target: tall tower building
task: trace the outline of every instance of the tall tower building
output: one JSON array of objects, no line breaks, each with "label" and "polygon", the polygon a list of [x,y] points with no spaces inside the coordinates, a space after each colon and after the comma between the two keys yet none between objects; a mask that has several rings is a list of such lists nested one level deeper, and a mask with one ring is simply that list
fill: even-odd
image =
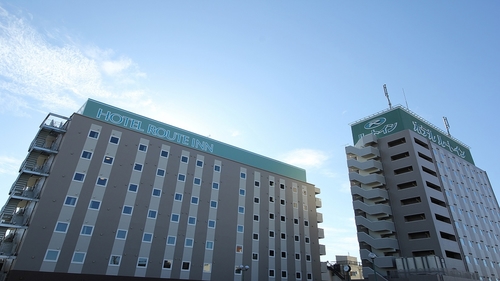
[{"label": "tall tower building", "polygon": [[8,200],[0,214],[0,241],[1,280],[203,280],[321,280],[320,256],[326,249],[318,241],[325,235],[317,223],[322,223],[322,214],[317,212],[322,203],[316,196],[321,191],[307,181],[305,170],[229,145],[102,103],[89,99],[81,109],[69,117],[51,114],[43,121],[20,168],[18,177],[10,191]]},{"label": "tall tower building", "polygon": [[347,158],[357,233],[365,277],[391,279],[404,276],[415,278],[420,274],[422,279],[431,280],[437,276],[449,276],[487,280],[500,280],[500,217],[499,206],[486,172],[475,166],[469,147],[407,109],[397,106],[362,119],[350,125],[355,145],[346,147]]}]

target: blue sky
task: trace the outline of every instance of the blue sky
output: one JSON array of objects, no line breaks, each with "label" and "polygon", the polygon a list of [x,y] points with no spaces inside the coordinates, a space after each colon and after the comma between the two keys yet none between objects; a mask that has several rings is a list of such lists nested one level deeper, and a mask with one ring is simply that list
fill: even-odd
[{"label": "blue sky", "polygon": [[470,146],[477,166],[486,170],[496,191],[500,193],[499,153],[495,146],[500,135],[497,128],[500,81],[500,1],[183,1],[0,1],[0,115],[5,134],[0,140],[0,201],[4,202],[40,123],[49,111],[70,117],[89,97],[261,154],[305,168],[310,182],[320,188],[323,205],[325,239],[320,242],[327,246],[327,254],[322,260],[334,260],[336,255],[350,254],[359,257],[346,165],[345,146],[352,143],[349,123],[389,107],[381,85],[387,84],[392,104],[408,105],[410,109],[441,128],[443,115],[448,118],[452,135]]}]

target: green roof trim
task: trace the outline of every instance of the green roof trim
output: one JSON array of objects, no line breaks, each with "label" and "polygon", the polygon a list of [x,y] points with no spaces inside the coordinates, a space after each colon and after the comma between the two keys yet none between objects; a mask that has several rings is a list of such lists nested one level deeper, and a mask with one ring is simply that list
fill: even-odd
[{"label": "green roof trim", "polygon": [[443,131],[411,111],[400,106],[395,107],[372,115],[350,124],[354,143],[355,143],[363,136],[371,133],[379,137],[381,137],[405,130],[411,130],[425,137],[429,140],[469,162],[474,163],[469,147],[458,140],[448,135]]},{"label": "green roof trim", "polygon": [[113,106],[95,100],[89,99],[87,101],[77,113],[91,118],[152,136],[177,144],[181,145],[231,160],[297,180],[306,182],[306,172],[304,169],[282,162],[242,149],[166,124]]}]

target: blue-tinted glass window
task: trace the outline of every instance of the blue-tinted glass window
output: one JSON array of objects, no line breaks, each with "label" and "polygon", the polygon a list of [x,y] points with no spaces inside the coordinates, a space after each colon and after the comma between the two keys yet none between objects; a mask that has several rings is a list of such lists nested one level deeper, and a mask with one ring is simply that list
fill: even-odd
[{"label": "blue-tinted glass window", "polygon": [[89,130],[89,135],[87,135],[91,138],[93,138],[97,139],[99,135],[99,132],[91,130],[90,132]]},{"label": "blue-tinted glass window", "polygon": [[111,136],[110,140],[109,142],[114,144],[118,144],[119,142],[119,138],[114,136]]},{"label": "blue-tinted glass window", "polygon": [[73,180],[78,181],[83,181],[85,177],[85,174],[81,173],[78,173],[78,172],[74,174],[74,176]]},{"label": "blue-tinted glass window", "polygon": [[172,222],[179,222],[179,214],[172,214],[171,219]]},{"label": "blue-tinted glass window", "polygon": [[179,193],[175,193],[174,198],[174,200],[178,201],[182,201],[182,199],[183,195]]},{"label": "blue-tinted glass window", "polygon": [[178,180],[182,182],[184,182],[186,177],[184,174],[179,174],[178,176]]},{"label": "blue-tinted glass window", "polygon": [[113,157],[109,156],[105,156],[103,160],[104,163],[108,164],[112,164],[114,159]]},{"label": "blue-tinted glass window", "polygon": [[157,215],[157,211],[153,210],[149,210],[148,213],[148,218],[150,218],[155,219]]},{"label": "blue-tinted glass window", "polygon": [[168,236],[167,239],[167,245],[175,245],[176,239],[176,237],[174,236]]},{"label": "blue-tinted glass window", "polygon": [[141,144],[139,144],[138,149],[140,151],[146,152],[147,150],[147,145]]},{"label": "blue-tinted glass window", "polygon": [[209,220],[208,223],[208,227],[211,228],[215,228],[216,224],[216,221],[214,220]]},{"label": "blue-tinted glass window", "polygon": [[210,203],[210,207],[215,208],[217,208],[217,201],[213,201],[213,199]]},{"label": "blue-tinted glass window", "polygon": [[87,151],[83,151],[81,157],[82,158],[87,159],[91,159],[92,155],[92,152]]},{"label": "blue-tinted glass window", "polygon": [[242,233],[244,229],[243,225],[237,225],[237,232]]},{"label": "blue-tinted glass window", "polygon": [[245,190],[244,189],[240,189],[239,192],[240,195],[244,196],[245,194]]},{"label": "blue-tinted glass window", "polygon": [[85,225],[83,225],[81,230],[81,234],[84,235],[92,235],[93,230],[93,226]]},{"label": "blue-tinted glass window", "polygon": [[138,163],[135,163],[134,166],[134,170],[138,171],[142,171],[143,165]]},{"label": "blue-tinted glass window", "polygon": [[196,166],[201,167],[203,167],[203,161],[199,160],[196,161]]},{"label": "blue-tinted glass window", "polygon": [[242,172],[241,174],[240,172],[240,176],[243,180],[244,179],[246,178],[246,174]]},{"label": "blue-tinted glass window", "polygon": [[61,232],[65,233],[67,231],[68,227],[69,224],[64,222],[57,222],[55,229],[56,232]]},{"label": "blue-tinted glass window", "polygon": [[157,175],[163,177],[165,174],[165,170],[161,169],[157,169]]},{"label": "blue-tinted glass window", "polygon": [[221,166],[217,165],[214,166],[214,171],[219,172],[221,171]]},{"label": "blue-tinted glass window", "polygon": [[191,201],[192,204],[198,204],[199,200],[199,198],[195,196],[192,196]]},{"label": "blue-tinted glass window", "polygon": [[102,186],[106,186],[107,182],[107,179],[106,178],[98,177],[97,180],[96,184]]},{"label": "blue-tinted glass window", "polygon": [[212,183],[212,188],[215,189],[219,189],[219,183],[215,182]]},{"label": "blue-tinted glass window", "polygon": [[194,217],[190,217],[192,216],[188,217],[188,224],[192,225],[196,224],[196,218]]},{"label": "blue-tinted glass window", "polygon": [[133,208],[134,207],[128,206],[124,206],[123,209],[122,213],[125,214],[132,214]]},{"label": "blue-tinted glass window", "polygon": [[196,185],[200,185],[201,183],[201,179],[199,178],[194,178],[194,184]]},{"label": "blue-tinted glass window", "polygon": [[152,195],[157,197],[161,196],[161,190],[159,189],[154,188],[152,192]]},{"label": "blue-tinted glass window", "polygon": [[188,163],[188,157],[186,156],[181,156],[181,162],[186,163]]},{"label": "blue-tinted glass window", "polygon": [[90,210],[91,209],[99,210],[100,206],[101,201],[100,203],[100,201],[92,200],[91,199],[89,206]]},{"label": "blue-tinted glass window", "polygon": [[48,249],[50,250],[47,250],[44,260],[47,261],[57,261],[59,253],[59,251],[58,250],[54,250]]},{"label": "blue-tinted glass window", "polygon": [[72,259],[72,263],[83,263],[85,259],[85,253],[83,252],[75,252]]},{"label": "blue-tinted glass window", "polygon": [[145,233],[144,232],[142,241],[145,242],[151,242],[153,237],[153,234],[151,233]]},{"label": "blue-tinted glass window", "polygon": [[77,197],[67,196],[65,200],[64,204],[70,206],[75,206],[77,201]]},{"label": "blue-tinted glass window", "polygon": [[168,151],[162,150],[160,154],[161,157],[168,157],[169,153]]},{"label": "blue-tinted glass window", "polygon": [[119,229],[118,229],[116,233],[116,238],[119,239],[126,239],[127,234],[127,230]]}]

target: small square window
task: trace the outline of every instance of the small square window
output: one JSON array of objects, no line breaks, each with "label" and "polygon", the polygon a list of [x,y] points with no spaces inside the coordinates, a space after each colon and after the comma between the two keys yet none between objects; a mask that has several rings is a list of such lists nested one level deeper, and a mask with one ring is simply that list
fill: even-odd
[{"label": "small square window", "polygon": [[74,254],[71,262],[74,263],[82,263],[84,262],[86,253],[82,252],[74,252]]},{"label": "small square window", "polygon": [[168,157],[169,153],[169,152],[165,150],[161,150],[160,156],[163,157]]},{"label": "small square window", "polygon": [[129,206],[124,206],[123,209],[122,213],[124,214],[131,215],[133,210],[133,207]]},{"label": "small square window", "polygon": [[298,208],[298,203],[297,202],[293,202],[293,208],[296,209]]},{"label": "small square window", "polygon": [[269,231],[269,237],[275,237],[275,232],[273,231]]},{"label": "small square window", "polygon": [[295,235],[294,238],[295,241],[299,242],[300,241],[300,237],[297,235]]},{"label": "small square window", "polygon": [[193,247],[194,241],[192,238],[186,238],[185,241],[185,247]]},{"label": "small square window", "polygon": [[64,205],[71,206],[75,206],[77,201],[77,197],[67,196],[65,200]]},{"label": "small square window", "polygon": [[214,171],[219,172],[221,171],[221,166],[217,165],[214,166]]},{"label": "small square window", "polygon": [[311,261],[311,256],[310,255],[306,255],[306,259],[307,261]]},{"label": "small square window", "polygon": [[269,184],[270,186],[274,186],[274,181],[270,181]]},{"label": "small square window", "polygon": [[103,163],[110,164],[112,164],[114,159],[114,158],[110,156],[105,156],[103,160]]},{"label": "small square window", "polygon": [[243,214],[244,214],[245,208],[241,206],[239,206],[238,209],[238,213]]},{"label": "small square window", "polygon": [[212,183],[212,188],[215,189],[219,189],[219,183],[215,182]]},{"label": "small square window", "polygon": [[281,233],[281,239],[286,239],[286,233]]},{"label": "small square window", "polygon": [[301,272],[296,272],[296,279],[299,279],[300,281],[301,277]]},{"label": "small square window", "polygon": [[282,279],[283,278],[287,278],[287,271],[282,271],[281,274]]},{"label": "small square window", "polygon": [[152,191],[152,196],[159,197],[161,196],[161,190],[156,188],[155,187]]},{"label": "small square window", "polygon": [[253,261],[254,260],[258,260],[258,253],[253,253],[252,256]]},{"label": "small square window", "polygon": [[48,249],[45,256],[44,261],[49,261],[54,262],[58,260],[59,251],[58,250],[54,250]]},{"label": "small square window", "polygon": [[243,189],[239,189],[239,194],[243,196],[245,196],[245,190]]},{"label": "small square window", "polygon": [[175,201],[182,201],[182,197],[184,196],[180,193],[175,193],[174,198]]},{"label": "small square window", "polygon": [[168,236],[167,239],[167,245],[175,245],[176,241],[176,237],[174,236]]},{"label": "small square window", "polygon": [[99,135],[99,132],[91,130],[92,131],[89,131],[88,137],[97,139]]},{"label": "small square window", "polygon": [[107,184],[107,180],[108,180],[107,178],[99,177],[98,176],[96,184],[102,186],[106,186]]},{"label": "small square window", "polygon": [[109,265],[118,266],[120,265],[121,260],[121,256],[119,255],[111,255],[109,263]]},{"label": "small square window", "polygon": [[244,229],[244,226],[242,225],[237,225],[237,232],[242,233],[243,233]]},{"label": "small square window", "polygon": [[259,221],[259,216],[258,215],[254,215],[253,218],[254,221]]},{"label": "small square window", "polygon": [[260,182],[259,181],[255,181],[254,183],[255,187],[259,187],[260,186]]},{"label": "small square window", "polygon": [[137,267],[147,267],[148,258],[144,257],[139,257],[138,260]]},{"label": "small square window", "polygon": [[151,233],[145,233],[144,232],[142,241],[145,242],[152,242],[153,234]]},{"label": "small square window", "polygon": [[73,180],[76,181],[84,181],[85,176],[86,175],[82,173],[78,173],[78,172],[74,174]]},{"label": "small square window", "polygon": [[128,190],[132,192],[137,192],[138,188],[138,185],[136,184],[131,184],[133,183],[129,184],[129,186]]},{"label": "small square window", "polygon": [[286,258],[287,257],[287,253],[285,252],[281,252],[281,256],[282,258]]},{"label": "small square window", "polygon": [[109,142],[114,144],[118,144],[119,142],[119,138],[114,136],[111,136],[110,140]]},{"label": "small square window", "polygon": [[206,249],[211,250],[213,250],[214,246],[214,242],[212,241],[206,241]]},{"label": "small square window", "polygon": [[85,235],[89,236],[92,235],[93,230],[93,226],[85,225],[83,225],[81,231],[80,235]]},{"label": "small square window", "polygon": [[269,256],[274,257],[275,255],[275,251],[273,250],[269,250]]},{"label": "small square window", "polygon": [[187,177],[183,174],[178,174],[178,181],[184,182],[186,178]]},{"label": "small square window", "polygon": [[68,228],[69,224],[65,222],[58,222],[57,221],[56,226],[54,231],[57,232],[66,233]]},{"label": "small square window", "polygon": [[296,218],[294,218],[294,224],[298,224],[299,222],[300,221]]},{"label": "small square window", "polygon": [[258,240],[259,238],[259,234],[257,233],[253,233],[253,238],[254,240]]},{"label": "small square window", "polygon": [[210,273],[211,271],[211,263],[204,263],[203,270],[204,273]]},{"label": "small square window", "polygon": [[243,246],[241,245],[236,245],[236,253],[243,253]]},{"label": "small square window", "polygon": [[196,178],[195,176],[193,183],[196,185],[200,185],[201,183],[201,179],[200,178]]},{"label": "small square window", "polygon": [[300,260],[300,253],[295,253],[295,258],[296,260]]},{"label": "small square window", "polygon": [[179,214],[172,214],[171,217],[171,221],[174,222],[179,222]]},{"label": "small square window", "polygon": [[157,169],[157,173],[156,174],[161,177],[164,177],[165,175],[165,170],[163,169]]},{"label": "small square window", "polygon": [[142,171],[143,167],[143,165],[139,163],[135,163],[134,166],[133,170],[134,169],[136,171]]},{"label": "small square window", "polygon": [[172,260],[165,259],[163,262],[163,268],[166,269],[171,269],[172,265]]},{"label": "small square window", "polygon": [[213,208],[217,208],[217,201],[212,201],[214,200],[210,201],[210,207]]},{"label": "small square window", "polygon": [[148,215],[147,217],[152,219],[156,219],[157,215],[157,211],[155,210],[150,210],[148,211]]},{"label": "small square window", "polygon": [[312,280],[312,274],[311,273],[307,273],[307,278],[308,280]]},{"label": "small square window", "polygon": [[306,220],[305,219],[304,224],[305,226],[309,226],[309,222]]},{"label": "small square window", "polygon": [[284,216],[280,216],[280,218],[282,222],[286,221],[286,217]]},{"label": "small square window", "polygon": [[275,219],[275,217],[274,213],[270,213],[269,216],[270,219]]},{"label": "small square window", "polygon": [[246,174],[242,172],[240,174],[240,178],[245,179],[246,178]]},{"label": "small square window", "polygon": [[257,197],[254,198],[254,203],[260,204],[258,203],[260,203],[260,199]]},{"label": "small square window", "polygon": [[89,205],[89,209],[99,210],[101,202],[100,201],[92,200],[91,200]]},{"label": "small square window", "polygon": [[269,277],[275,277],[275,270],[271,269],[269,271]]},{"label": "small square window", "polygon": [[184,270],[189,270],[190,268],[190,262],[185,261],[181,263],[183,264],[182,265],[181,269]]},{"label": "small square window", "polygon": [[274,197],[272,196],[270,196],[269,199],[270,202],[274,202]]},{"label": "small square window", "polygon": [[281,199],[280,202],[281,205],[285,205],[286,204],[284,199]]},{"label": "small square window", "polygon": [[191,199],[191,203],[194,204],[198,204],[199,200],[199,198],[195,196],[192,196]]},{"label": "small square window", "polygon": [[215,220],[209,220],[208,223],[208,227],[211,228],[215,228],[216,222]]},{"label": "small square window", "polygon": [[127,234],[127,230],[119,229],[118,229],[116,233],[116,239],[126,239]]},{"label": "small square window", "polygon": [[310,238],[309,237],[305,237],[305,243],[308,244],[310,243]]},{"label": "small square window", "polygon": [[196,223],[196,217],[194,217],[190,216],[189,218],[188,216],[188,224],[191,225],[195,225]]},{"label": "small square window", "polygon": [[188,163],[188,157],[183,155],[182,157],[181,155],[181,162],[186,163]]},{"label": "small square window", "polygon": [[82,158],[87,159],[91,159],[92,155],[92,152],[87,151],[83,151],[81,157]]},{"label": "small square window", "polygon": [[138,149],[139,151],[146,152],[147,150],[147,145],[141,144],[139,144]]},{"label": "small square window", "polygon": [[199,160],[196,161],[196,166],[201,167],[203,167],[203,161]]},{"label": "small square window", "polygon": [[283,189],[285,189],[285,185],[284,184],[280,184],[280,188]]}]

